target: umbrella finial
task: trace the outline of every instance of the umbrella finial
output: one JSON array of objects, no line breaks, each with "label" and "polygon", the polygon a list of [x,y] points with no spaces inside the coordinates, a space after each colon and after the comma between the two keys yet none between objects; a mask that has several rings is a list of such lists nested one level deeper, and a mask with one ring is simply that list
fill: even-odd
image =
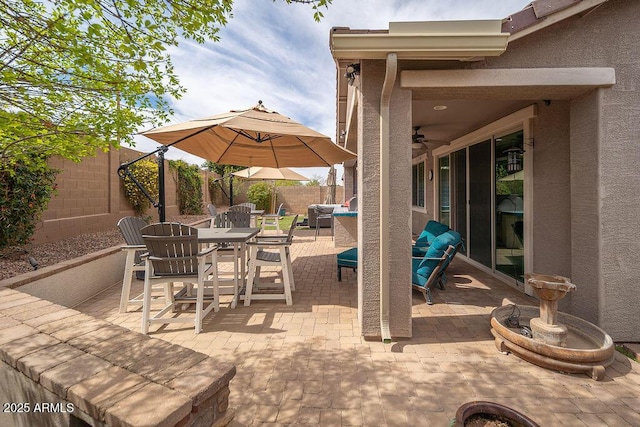
[{"label": "umbrella finial", "polygon": [[254,107],[254,110],[258,111],[267,112],[269,112],[268,111],[264,105],[262,100],[258,100],[258,104]]}]

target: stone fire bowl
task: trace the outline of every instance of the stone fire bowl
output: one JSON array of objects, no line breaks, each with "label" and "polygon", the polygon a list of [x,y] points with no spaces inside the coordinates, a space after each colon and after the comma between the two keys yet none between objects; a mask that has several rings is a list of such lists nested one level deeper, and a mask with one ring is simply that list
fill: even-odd
[{"label": "stone fire bowl", "polygon": [[[506,321],[513,311],[513,306],[507,305],[493,309],[491,316],[492,333],[495,338],[496,346],[500,352],[511,352],[523,359],[542,367],[563,372],[590,374],[594,380],[601,380],[604,376],[605,367],[610,365],[613,361],[614,355],[614,344],[610,336],[604,331],[591,323],[577,317],[558,311],[558,323],[565,325],[568,329],[567,347],[560,347],[546,344],[520,334],[520,329],[508,327]],[[539,307],[529,306],[517,306],[520,310],[520,325],[528,325],[531,319],[540,316]],[[571,348],[572,337],[577,338],[582,342],[581,348]]]}]

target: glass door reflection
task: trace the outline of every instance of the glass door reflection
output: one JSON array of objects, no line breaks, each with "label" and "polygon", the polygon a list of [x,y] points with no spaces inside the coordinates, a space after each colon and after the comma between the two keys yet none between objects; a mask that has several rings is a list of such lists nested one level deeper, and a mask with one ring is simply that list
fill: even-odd
[{"label": "glass door reflection", "polygon": [[495,143],[495,204],[496,208],[495,223],[495,269],[523,283],[524,267],[524,237],[523,233],[524,217],[524,164],[521,153],[518,155],[516,168],[513,167],[514,158],[510,169],[508,159],[509,150],[516,149],[523,150],[523,131],[516,132],[496,138]]}]

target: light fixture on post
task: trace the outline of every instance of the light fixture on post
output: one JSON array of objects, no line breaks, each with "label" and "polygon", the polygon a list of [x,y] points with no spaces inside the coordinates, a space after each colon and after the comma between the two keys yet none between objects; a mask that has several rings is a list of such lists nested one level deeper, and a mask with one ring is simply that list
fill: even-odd
[{"label": "light fixture on post", "polygon": [[349,85],[352,85],[354,81],[356,76],[360,74],[360,64],[358,63],[354,63],[347,65],[347,66],[345,70],[345,76],[348,80]]}]

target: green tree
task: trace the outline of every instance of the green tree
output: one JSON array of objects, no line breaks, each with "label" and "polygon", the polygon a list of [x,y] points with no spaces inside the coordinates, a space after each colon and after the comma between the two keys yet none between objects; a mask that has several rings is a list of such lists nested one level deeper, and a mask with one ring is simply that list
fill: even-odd
[{"label": "green tree", "polygon": [[272,187],[269,183],[265,182],[258,182],[251,185],[247,191],[247,197],[250,202],[256,204],[256,208],[259,209],[269,210],[271,202],[272,191]]},{"label": "green tree", "polygon": [[10,247],[28,244],[34,232],[38,219],[45,209],[55,189],[55,179],[58,171],[47,167],[41,168],[28,167],[23,164],[15,164],[16,170],[11,173],[0,170],[0,224],[0,258],[4,255]]},{"label": "green tree", "polygon": [[177,171],[177,181],[179,208],[180,215],[197,215],[202,214],[203,204],[202,185],[203,181],[199,167],[195,165],[191,165],[182,160],[169,160],[169,166]]},{"label": "green tree", "polygon": [[[208,186],[210,198],[213,201],[218,200],[217,195],[218,191],[222,192],[225,200],[230,198],[231,187],[230,182],[232,173],[246,168],[242,166],[217,164],[210,161],[205,161],[202,166],[204,169],[217,174],[221,177],[216,179],[212,177],[209,178]],[[239,191],[237,185],[233,190],[233,196],[237,196]]]},{"label": "green tree", "polygon": [[309,181],[304,185],[309,186],[318,186],[322,185],[322,182],[323,178],[319,175],[313,175]]},{"label": "green tree", "polygon": [[[2,220],[7,219],[7,205],[17,212],[22,209],[21,217],[31,224],[21,224],[17,243],[25,242],[53,192],[55,172],[48,167],[47,158],[56,155],[74,161],[95,153],[97,149],[107,150],[125,143],[133,145],[133,134],[142,127],[163,124],[172,112],[166,97],[180,98],[184,91],[173,68],[169,51],[183,40],[193,40],[199,43],[218,39],[218,32],[231,16],[233,0],[201,0],[196,3],[185,0],[59,0],[42,2],[37,0],[0,0],[0,185],[0,192],[4,195]],[[32,191],[27,199],[19,200],[20,193],[9,191],[14,186],[30,180],[41,183],[42,192]],[[332,0],[283,0],[289,3],[306,3],[312,5],[316,21],[322,18],[321,8],[328,6]],[[1,235],[0,246],[6,246],[9,240]]]},{"label": "green tree", "polygon": [[[143,186],[154,200],[158,200],[159,189],[158,186],[158,166],[157,161],[150,159],[144,159],[131,165],[130,170],[132,174]],[[124,187],[125,196],[138,216],[143,216],[151,206],[150,201],[129,177],[125,177],[122,181],[123,189]]]},{"label": "green tree", "polygon": [[[183,39],[204,43],[209,40],[217,40],[219,30],[231,16],[233,0],[202,0],[196,3],[185,0],[61,0],[42,2],[35,0],[0,0],[0,130],[0,169],[11,170],[16,163],[28,164],[32,159],[31,152],[45,157],[57,155],[76,161],[101,149],[132,143],[132,134],[144,125],[163,124],[171,113],[166,97],[180,98],[184,91],[173,68],[169,50]],[[332,0],[284,0],[288,3],[310,3],[317,21],[322,17],[320,8],[327,6]]]}]

